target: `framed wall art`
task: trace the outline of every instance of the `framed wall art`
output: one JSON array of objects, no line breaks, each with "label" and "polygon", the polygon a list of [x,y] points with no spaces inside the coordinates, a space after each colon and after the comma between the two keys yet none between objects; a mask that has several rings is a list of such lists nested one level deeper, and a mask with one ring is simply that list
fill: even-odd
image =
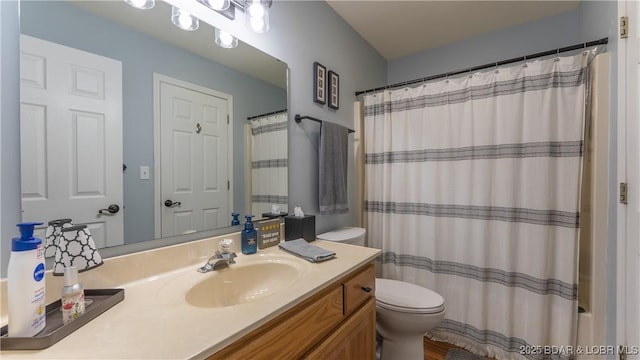
[{"label": "framed wall art", "polygon": [[313,101],[320,104],[326,104],[326,67],[317,62],[314,62],[314,78],[313,76],[314,81],[313,90],[314,88]]},{"label": "framed wall art", "polygon": [[332,109],[339,109],[339,75],[331,70],[328,73],[328,95],[327,93],[328,101],[328,107]]}]

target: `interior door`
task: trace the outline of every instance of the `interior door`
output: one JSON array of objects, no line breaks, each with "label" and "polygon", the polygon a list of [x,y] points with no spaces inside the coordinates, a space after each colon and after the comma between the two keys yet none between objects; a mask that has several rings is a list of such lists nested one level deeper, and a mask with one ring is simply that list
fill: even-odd
[{"label": "interior door", "polygon": [[625,142],[626,146],[626,167],[628,190],[627,218],[626,223],[627,227],[626,234],[629,253],[627,263],[627,269],[628,273],[627,286],[630,292],[627,301],[628,316],[631,321],[627,328],[627,346],[636,346],[628,351],[636,359],[640,359],[640,311],[639,307],[640,301],[640,53],[640,27],[637,22],[640,21],[640,7],[637,2],[632,2],[634,16],[633,20],[634,24],[633,33],[629,41],[633,43],[629,56],[632,56],[632,65],[635,69],[633,76],[633,89],[630,93],[634,97],[628,97],[628,101],[634,110],[628,114],[625,134],[627,137]]},{"label": "interior door", "polygon": [[619,40],[618,69],[619,94],[618,155],[618,181],[627,185],[626,203],[623,204],[622,193],[618,209],[618,259],[618,311],[617,318],[618,344],[626,346],[629,359],[640,359],[640,288],[640,52],[640,7],[637,1],[620,1],[618,5],[619,16],[628,16],[629,31],[627,40]]},{"label": "interior door", "polygon": [[[41,221],[46,226],[48,221],[60,218],[71,218],[75,224],[87,224],[98,247],[118,245],[123,243],[123,219],[122,208],[115,212],[99,211],[113,205],[121,208],[123,194],[122,161],[122,64],[118,61],[21,34],[20,76],[21,80],[21,152],[23,221]],[[39,234],[43,239],[44,227]]]},{"label": "interior door", "polygon": [[199,87],[181,82],[174,82],[165,78],[159,84],[160,132],[160,145],[161,220],[161,236],[164,237],[228,226],[230,187],[228,164],[228,128],[228,114],[229,104],[227,99],[203,92]]}]

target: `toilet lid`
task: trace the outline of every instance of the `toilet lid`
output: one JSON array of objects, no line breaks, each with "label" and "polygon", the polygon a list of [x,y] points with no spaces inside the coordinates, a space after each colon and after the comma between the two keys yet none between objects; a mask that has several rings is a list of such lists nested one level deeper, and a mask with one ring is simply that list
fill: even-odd
[{"label": "toilet lid", "polygon": [[345,227],[332,231],[326,232],[318,235],[317,238],[322,240],[337,241],[344,241],[344,239],[350,239],[358,237],[363,235],[367,231],[363,228],[357,227]]},{"label": "toilet lid", "polygon": [[376,288],[375,293],[377,304],[380,307],[395,311],[404,312],[419,313],[423,314],[428,313],[436,313],[444,310],[444,299],[437,293],[426,288],[402,281],[376,278]]}]

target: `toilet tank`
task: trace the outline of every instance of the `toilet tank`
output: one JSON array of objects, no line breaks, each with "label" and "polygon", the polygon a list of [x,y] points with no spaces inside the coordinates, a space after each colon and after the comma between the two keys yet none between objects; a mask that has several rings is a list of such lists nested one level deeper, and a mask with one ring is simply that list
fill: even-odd
[{"label": "toilet tank", "polygon": [[325,240],[330,241],[334,241],[362,246],[365,246],[365,241],[366,229],[358,227],[342,227],[334,230],[317,235],[317,239]]}]

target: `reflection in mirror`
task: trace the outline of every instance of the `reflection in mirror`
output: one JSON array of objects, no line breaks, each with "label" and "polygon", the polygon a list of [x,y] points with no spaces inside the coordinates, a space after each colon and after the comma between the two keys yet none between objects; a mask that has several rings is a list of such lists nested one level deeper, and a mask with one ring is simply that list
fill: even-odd
[{"label": "reflection in mirror", "polygon": [[[194,239],[193,232],[229,227],[232,212],[252,213],[259,218],[274,205],[287,212],[287,113],[258,116],[287,108],[286,64],[243,43],[233,49],[221,49],[214,44],[214,28],[201,21],[198,31],[181,31],[170,22],[171,6],[159,0],[151,10],[137,10],[121,1],[22,1],[20,6],[21,42],[21,122],[23,219],[45,222],[38,237],[43,237],[48,220],[71,218],[74,224],[87,224],[99,248],[185,234],[182,239]],[[259,140],[246,129],[264,127]]]}]

